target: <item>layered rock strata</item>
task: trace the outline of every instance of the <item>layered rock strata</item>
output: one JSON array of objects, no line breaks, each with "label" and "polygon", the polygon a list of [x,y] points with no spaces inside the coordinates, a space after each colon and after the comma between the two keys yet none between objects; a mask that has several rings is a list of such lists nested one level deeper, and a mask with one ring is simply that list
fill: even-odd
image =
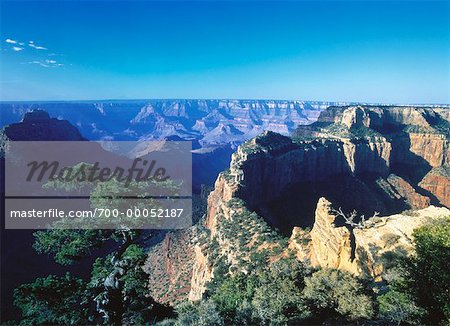
[{"label": "layered rock strata", "polygon": [[[208,233],[208,241],[217,241],[223,258],[231,264],[226,272],[239,268],[238,258],[245,261],[249,255],[245,253],[255,241],[247,238],[241,246],[232,246],[233,237],[228,234],[236,220],[250,234],[252,225],[249,221],[245,225],[236,216],[242,215],[229,204],[239,199],[243,204],[239,209],[258,213],[270,226],[278,228],[285,234],[293,235],[286,247],[296,252],[297,257],[316,266],[338,268],[378,280],[382,279],[386,269],[386,257],[391,253],[409,254],[412,250],[412,230],[434,219],[445,218],[449,213],[448,209],[429,205],[448,205],[449,200],[447,167],[450,159],[449,146],[450,125],[446,109],[418,107],[356,107],[332,107],[322,112],[317,122],[307,126],[300,126],[292,137],[266,132],[246,142],[233,154],[230,169],[220,174],[208,199],[208,211],[205,223]],[[205,246],[197,246],[189,299],[199,300],[206,289],[206,284],[217,276],[218,269]],[[342,207],[345,212],[355,209],[361,214],[372,216],[376,210],[384,217],[371,219],[363,228],[350,229],[331,212],[332,205],[336,208]],[[252,247],[257,252],[274,241],[267,241]],[[278,250],[278,257],[284,255],[286,248]],[[313,228],[311,232],[303,230],[308,226]],[[418,210],[413,213],[401,213],[409,210]]]}]

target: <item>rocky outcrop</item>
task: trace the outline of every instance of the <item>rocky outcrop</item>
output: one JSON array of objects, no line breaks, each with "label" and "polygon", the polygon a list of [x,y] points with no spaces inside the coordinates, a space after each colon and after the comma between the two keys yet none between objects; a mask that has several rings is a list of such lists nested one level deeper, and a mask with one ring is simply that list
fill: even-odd
[{"label": "rocky outcrop", "polygon": [[388,276],[390,265],[393,255],[409,255],[413,253],[413,230],[427,223],[433,223],[439,220],[450,218],[450,209],[431,206],[421,210],[412,211],[385,217],[378,217],[370,219],[364,227],[351,229],[346,225],[339,224],[331,203],[322,197],[318,202],[315,217],[315,222],[309,236],[309,240],[306,244],[298,241],[298,230],[292,234],[290,241],[290,248],[294,249],[299,259],[308,261],[314,266],[325,268],[336,268],[379,281]]},{"label": "rocky outcrop", "polygon": [[261,217],[247,209],[244,202],[235,195],[238,185],[229,173],[221,173],[215,184],[215,188],[208,197],[208,209],[206,218],[203,223],[206,229],[203,234],[205,238],[198,243],[195,248],[195,261],[193,269],[189,299],[193,301],[200,300],[207,287],[208,282],[214,282],[216,276],[220,278],[227,274],[232,274],[237,271],[247,273],[259,264],[266,264],[271,261],[277,260],[284,255],[287,248],[287,241],[284,245],[280,240],[282,240]]},{"label": "rocky outcrop", "polygon": [[441,134],[408,133],[408,137],[409,149],[413,154],[417,156],[417,160],[421,158],[427,162],[432,168],[439,167],[445,164],[450,164],[450,147],[449,134],[445,135]]},{"label": "rocky outcrop", "polygon": [[311,240],[310,245],[310,255],[308,258],[313,266],[319,266],[329,268],[338,268],[343,270],[347,270],[351,269],[352,255],[352,234],[346,226],[338,227],[333,227],[336,217],[331,210],[332,204],[324,198],[320,198],[316,209],[314,226],[311,231],[310,236]]},{"label": "rocky outcrop", "polygon": [[377,130],[399,130],[398,126],[412,126],[421,128],[423,130],[427,129],[430,130],[434,129],[437,123],[441,123],[441,119],[448,122],[449,120],[448,108],[432,107],[404,106],[363,106],[334,106],[328,108],[318,117],[318,122],[341,124],[347,126],[348,128],[361,126]]},{"label": "rocky outcrop", "polygon": [[[358,209],[361,213],[368,214],[378,211],[384,214],[390,214],[407,209],[420,209],[428,206],[434,197],[426,194],[415,181],[409,178],[409,174],[419,174],[422,168],[426,169],[427,163],[417,167],[406,162],[402,168],[396,168],[398,161],[393,162],[395,148],[387,137],[381,136],[361,138],[339,137],[333,136],[300,141],[268,132],[241,145],[233,156],[229,174],[238,182],[236,194],[245,201],[248,207],[266,218],[273,226],[290,231],[294,225],[311,226],[315,205],[321,196],[326,196],[341,206]],[[300,202],[295,200],[295,196],[301,196],[304,200]]]},{"label": "rocky outcrop", "polygon": [[36,110],[26,113],[20,123],[13,123],[5,128],[5,135],[10,139],[16,141],[24,141],[34,139],[38,139],[41,141],[56,141],[60,140],[73,141],[81,141],[85,140],[80,133],[78,129],[65,120],[60,120],[55,118],[51,118],[47,112],[40,110]]},{"label": "rocky outcrop", "polygon": [[[224,215],[224,212],[227,212],[227,218],[230,218],[229,208],[226,203],[234,197],[237,188],[235,183],[227,182],[226,174],[220,173],[218,178],[215,183],[214,191],[209,194],[207,201],[207,215],[204,224],[208,232],[207,241],[210,242],[217,237],[219,218]],[[206,289],[206,285],[213,277],[213,262],[208,257],[204,246],[198,243],[195,247],[195,256],[191,284],[191,289],[189,295],[189,300],[194,301],[200,300]]]},{"label": "rocky outcrop", "polygon": [[195,246],[195,262],[193,266],[192,276],[191,283],[191,288],[188,297],[190,301],[197,301],[201,299],[203,295],[206,290],[206,286],[209,281],[213,278],[213,270],[211,264],[206,257],[202,251],[200,246]]},{"label": "rocky outcrop", "polygon": [[[317,143],[321,140],[324,144],[332,139],[338,142],[338,150],[344,153],[343,159],[336,156],[327,156],[335,165],[328,165],[325,174],[320,169],[321,165],[316,163],[317,167],[311,175],[317,171],[320,176],[327,178],[327,173],[332,174],[340,173],[338,164],[344,161],[349,173],[358,177],[368,173],[376,174],[385,179],[389,174],[396,175],[397,180],[394,186],[400,196],[404,198],[407,207],[414,208],[422,208],[428,206],[430,201],[436,204],[448,202],[449,197],[435,201],[437,196],[433,187],[429,189],[422,189],[419,183],[428,171],[448,165],[450,157],[450,121],[446,109],[419,107],[370,107],[356,106],[354,107],[332,107],[322,112],[317,122],[307,126],[299,126],[293,137],[309,145]],[[440,187],[440,196],[445,195],[445,191]],[[392,185],[395,179],[385,180]],[[326,158],[318,158],[323,162]],[[296,177],[302,173],[295,173]],[[393,211],[386,210],[386,214]]]},{"label": "rocky outcrop", "polygon": [[380,178],[376,180],[377,184],[388,196],[394,200],[402,200],[408,208],[415,209],[419,209],[427,207],[431,204],[431,200],[429,197],[419,194],[407,181],[400,177],[394,174],[390,174],[387,178]]},{"label": "rocky outcrop", "polygon": [[191,289],[191,280],[193,273],[192,267],[195,255],[194,248],[198,238],[198,230],[194,227],[188,229],[169,232],[161,242],[151,248],[144,266],[144,270],[149,276],[149,292],[152,298],[158,302],[164,304],[175,305],[181,302],[187,298]]},{"label": "rocky outcrop", "polygon": [[228,175],[225,173],[221,173],[215,183],[214,191],[212,191],[208,197],[207,203],[207,216],[205,224],[207,229],[211,230],[211,236],[214,237],[217,226],[218,221],[217,220],[218,216],[229,210],[226,204],[230,200],[235,197],[235,194],[238,188],[238,185],[230,180]]},{"label": "rocky outcrop", "polygon": [[391,145],[387,140],[382,138],[365,142],[358,142],[348,139],[340,140],[332,138],[321,138],[310,141],[297,142],[290,138],[269,132],[265,133],[249,141],[239,148],[232,158],[230,169],[230,174],[240,182],[239,197],[244,199],[250,209],[255,209],[280,197],[291,186],[309,184],[314,184],[320,188],[325,187],[327,182],[336,177],[345,176],[351,178],[356,178],[367,175],[387,176],[389,171],[389,161],[391,150]]}]

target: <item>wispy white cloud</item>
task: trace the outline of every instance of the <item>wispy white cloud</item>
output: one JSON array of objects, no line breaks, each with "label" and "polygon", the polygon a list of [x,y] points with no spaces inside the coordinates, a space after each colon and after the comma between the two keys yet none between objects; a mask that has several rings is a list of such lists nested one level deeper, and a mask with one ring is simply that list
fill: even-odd
[{"label": "wispy white cloud", "polygon": [[[27,42],[23,42],[18,40],[10,39],[12,38],[8,38],[4,41],[7,43],[13,45],[15,45],[15,47],[11,48],[15,51],[20,51],[23,50],[25,45],[27,45],[32,48],[36,50],[47,50],[49,49],[43,46],[39,45],[38,45],[33,41],[31,40]],[[19,49],[18,50],[19,46],[23,48],[20,50]]]},{"label": "wispy white cloud", "polygon": [[[30,49],[27,53],[29,54],[33,61],[23,62],[21,64],[28,64],[37,65],[46,68],[51,68],[62,67],[66,64],[59,62],[59,58],[55,58],[55,56],[62,56],[62,54],[58,54],[53,52],[41,51],[34,51]],[[21,41],[8,38],[4,41],[9,44],[8,50],[11,50],[15,52],[19,52],[31,48],[35,50],[49,50],[45,47],[37,44],[31,40],[22,42]]]},{"label": "wispy white cloud", "polygon": [[28,45],[29,46],[37,50],[48,50],[48,49],[42,46],[39,46],[34,43],[35,42],[30,41]]},{"label": "wispy white cloud", "polygon": [[[33,41],[29,40],[27,44],[28,46],[37,50],[48,50],[46,47],[38,45]],[[16,40],[9,38],[8,37],[5,41],[6,43],[23,46],[27,43],[25,42],[24,42]]]},{"label": "wispy white cloud", "polygon": [[65,65],[61,63],[59,63],[55,60],[51,60],[47,59],[43,61],[36,60],[28,62],[26,63],[30,64],[34,64],[38,65],[42,67],[49,68],[62,67]]},{"label": "wispy white cloud", "polygon": [[35,60],[36,61],[31,61],[27,63],[31,64],[35,64],[39,65],[43,67],[49,67],[49,65],[44,63],[44,62],[39,61]]}]

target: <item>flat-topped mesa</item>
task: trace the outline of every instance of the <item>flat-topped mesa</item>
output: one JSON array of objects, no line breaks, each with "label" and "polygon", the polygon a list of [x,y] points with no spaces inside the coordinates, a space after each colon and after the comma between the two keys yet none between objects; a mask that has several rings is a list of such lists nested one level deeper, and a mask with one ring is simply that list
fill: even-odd
[{"label": "flat-topped mesa", "polygon": [[362,134],[372,137],[383,136],[389,139],[395,149],[390,164],[401,164],[420,165],[426,162],[431,167],[437,167],[450,162],[449,140],[450,130],[450,113],[448,108],[389,106],[348,106],[346,107],[331,107],[321,113],[316,123],[308,126],[299,126],[295,132],[296,136],[330,137],[357,137]]},{"label": "flat-topped mesa", "polygon": [[449,116],[444,109],[426,107],[408,106],[341,106],[337,107],[330,107],[319,115],[317,123],[333,123],[345,125],[347,128],[358,127],[364,127],[373,129],[383,133],[389,132],[389,128],[396,127],[397,131],[400,126],[415,126],[431,130],[435,128],[444,121],[449,121]]},{"label": "flat-topped mesa", "polygon": [[310,141],[299,142],[287,137],[270,132],[265,133],[243,144],[232,157],[230,168],[230,174],[235,180],[240,182],[238,194],[251,208],[256,208],[262,203],[267,203],[280,196],[292,185],[309,183],[316,184],[341,176],[357,177],[364,175],[373,175],[387,177],[389,170],[389,161],[391,150],[391,145],[386,139],[381,138],[374,141],[366,142],[347,140],[328,139],[324,138]]}]

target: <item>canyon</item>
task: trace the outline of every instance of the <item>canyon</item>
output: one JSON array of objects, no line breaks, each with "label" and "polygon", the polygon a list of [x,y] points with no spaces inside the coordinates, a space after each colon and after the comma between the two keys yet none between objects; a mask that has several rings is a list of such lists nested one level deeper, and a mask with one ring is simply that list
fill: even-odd
[{"label": "canyon", "polygon": [[[346,106],[330,108],[322,112],[315,123],[300,127],[289,137],[268,131],[242,144],[233,155],[230,168],[220,174],[208,199],[208,208],[204,223],[208,241],[195,247],[189,300],[200,300],[207,288],[207,283],[224,274],[248,270],[258,259],[257,254],[264,254],[264,262],[270,262],[293,253],[299,259],[312,266],[339,268],[379,282],[388,277],[389,257],[410,254],[413,250],[412,231],[425,223],[450,218],[448,169],[450,161],[449,143],[450,139],[450,123],[446,108]],[[350,226],[337,214],[337,210],[350,214],[355,209],[355,226]],[[286,243],[280,235],[290,238]]]},{"label": "canyon", "polygon": [[1,126],[7,125],[21,120],[25,113],[34,110],[44,110],[51,116],[63,120],[67,120],[79,130],[83,136],[90,140],[117,140],[162,139],[169,137],[177,136],[183,139],[200,141],[202,147],[211,147],[231,143],[235,146],[243,141],[255,136],[265,130],[270,130],[287,135],[294,130],[298,124],[304,124],[314,122],[322,109],[337,103],[327,102],[268,100],[163,100],[135,100],[60,102],[0,102],[0,109],[2,113]]},{"label": "canyon", "polygon": [[[254,118],[252,106],[271,105],[268,101],[210,101],[219,107],[211,114],[201,110],[200,101],[193,102],[204,115],[195,117],[188,101],[176,105],[136,104],[136,110],[120,117],[122,131],[113,132],[115,139],[154,139],[146,134],[148,130],[164,140],[193,140],[193,174],[200,180],[197,185],[214,183],[214,188],[207,198],[207,205],[199,214],[200,221],[189,229],[173,231],[161,236],[163,241],[147,246],[148,257],[144,268],[149,275],[151,295],[157,302],[174,305],[186,299],[199,301],[208,290],[208,284],[218,278],[240,271],[246,273],[259,264],[267,264],[293,255],[308,265],[326,268],[338,268],[380,283],[388,278],[393,255],[408,255],[413,251],[412,234],[414,229],[432,221],[437,223],[450,216],[450,151],[450,116],[448,108],[405,106],[375,106],[359,105],[323,107],[318,103],[311,107],[302,102],[305,117],[295,112],[295,105],[279,103],[263,118],[264,107],[258,107],[259,118]],[[39,111],[25,114],[23,121],[5,128],[6,135],[18,140],[45,135],[47,141],[62,138],[69,140],[106,139],[102,135],[112,131],[97,132],[85,123],[71,125],[71,110],[66,110],[67,121],[54,118],[59,116]],[[113,114],[114,104],[108,108],[97,106],[87,110],[86,120],[92,114],[112,114],[104,120],[119,118],[120,109]],[[355,227],[350,225],[337,213],[339,209],[349,216],[356,209]],[[29,107],[14,105],[14,112],[26,113]],[[164,122],[155,123],[160,112],[164,112]],[[174,128],[160,129],[168,120]],[[138,128],[132,132],[125,131],[130,125]],[[185,119],[190,121],[190,129],[184,127]],[[203,160],[196,160],[195,155],[201,156]]]},{"label": "canyon", "polygon": [[209,100],[158,99],[153,100],[127,100],[40,102],[0,102],[1,121],[0,128],[20,122],[28,111],[45,111],[53,120],[65,121],[77,129],[83,138],[95,141],[179,140],[192,141],[192,154],[194,181],[194,192],[199,192],[202,184],[212,185],[220,172],[229,166],[231,155],[241,143],[267,130],[271,130],[286,135],[290,133],[300,124],[309,124],[316,120],[320,112],[328,106],[340,103],[311,101],[261,100]]}]

